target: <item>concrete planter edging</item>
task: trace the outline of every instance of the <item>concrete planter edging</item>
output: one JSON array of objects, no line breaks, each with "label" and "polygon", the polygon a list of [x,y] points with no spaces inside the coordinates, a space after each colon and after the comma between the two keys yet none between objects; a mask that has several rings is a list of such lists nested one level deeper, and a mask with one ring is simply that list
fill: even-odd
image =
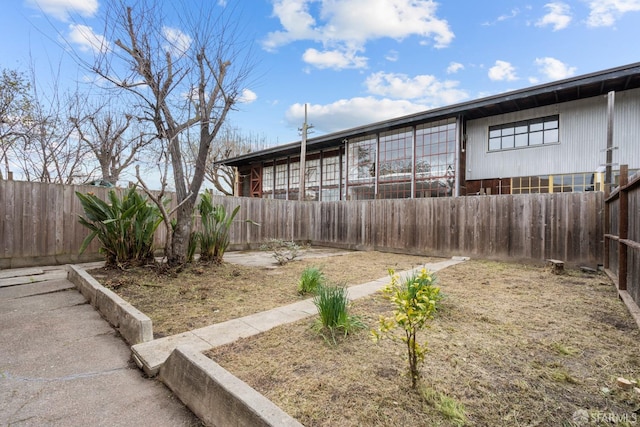
[{"label": "concrete planter edging", "polygon": [[303,427],[301,424],[264,396],[197,350],[187,346],[177,346],[160,369],[159,378],[187,406],[207,425],[218,426],[252,426]]},{"label": "concrete planter edging", "polygon": [[68,278],[78,289],[89,302],[89,303],[95,307],[108,322],[118,330],[128,344],[132,345],[153,340],[153,332],[151,319],[113,292],[103,286],[83,269],[75,265],[67,265],[67,274]]}]

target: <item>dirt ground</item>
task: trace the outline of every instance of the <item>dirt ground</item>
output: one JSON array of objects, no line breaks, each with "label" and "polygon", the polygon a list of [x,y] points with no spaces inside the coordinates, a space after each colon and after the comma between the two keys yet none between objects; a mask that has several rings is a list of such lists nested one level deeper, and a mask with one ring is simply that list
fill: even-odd
[{"label": "dirt ground", "polygon": [[100,283],[114,291],[152,319],[155,338],[175,334],[278,307],[311,297],[297,295],[297,285],[302,271],[309,266],[319,267],[331,284],[355,285],[385,277],[389,267],[399,271],[410,269],[425,263],[439,260],[434,258],[375,252],[354,252],[348,254],[314,259],[297,259],[281,267],[252,267],[227,263],[217,264],[195,264],[187,267],[178,274],[158,274],[154,267],[139,267],[126,270],[98,269],[89,271]]},{"label": "dirt ground", "polygon": [[[353,302],[350,312],[358,316],[368,327],[331,345],[310,328],[315,319],[304,320],[212,350],[207,354],[307,426],[461,426],[523,426],[638,425],[640,421],[640,392],[622,390],[617,384],[617,377],[640,381],[640,332],[605,275],[570,270],[563,275],[552,275],[547,267],[472,260],[438,272],[438,283],[446,297],[437,316],[419,338],[428,342],[429,351],[421,368],[422,382],[419,390],[410,389],[404,346],[386,339],[375,345],[369,331],[377,326],[379,315],[391,315],[391,304],[378,295]],[[190,266],[179,274],[160,275],[150,268],[139,268],[126,271],[95,270],[90,273],[152,318],[157,337],[174,334],[287,304],[303,298],[297,294],[297,281],[306,266],[320,267],[331,283],[357,284],[387,276],[387,268],[402,271],[437,259],[373,252],[355,252],[348,255],[296,261],[275,269],[227,264]]]},{"label": "dirt ground", "polygon": [[[617,377],[640,381],[640,331],[617,296],[616,290],[605,276],[572,271],[554,276],[546,267],[472,260],[438,272],[438,283],[446,297],[436,318],[420,338],[428,341],[429,352],[421,369],[422,383],[419,391],[412,390],[406,373],[405,348],[387,339],[375,344],[370,338],[370,329],[376,327],[379,315],[391,315],[390,303],[378,295],[355,301],[351,310],[369,326],[334,345],[317,335],[311,328],[313,320],[308,319],[212,350],[208,355],[270,399],[306,426],[461,426],[535,426],[640,425],[640,394],[633,390],[625,391],[617,385]],[[386,268],[392,266],[388,254],[366,261]],[[360,278],[364,267],[351,261],[343,267]],[[248,291],[241,298],[251,298],[255,280],[243,281],[240,286]]]}]

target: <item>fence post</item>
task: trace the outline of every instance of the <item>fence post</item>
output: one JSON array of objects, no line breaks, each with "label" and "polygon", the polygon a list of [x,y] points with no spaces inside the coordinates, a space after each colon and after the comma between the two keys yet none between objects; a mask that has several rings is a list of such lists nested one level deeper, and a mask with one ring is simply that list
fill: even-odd
[{"label": "fence post", "polygon": [[621,165],[620,171],[619,192],[619,204],[619,265],[618,276],[619,290],[627,290],[627,244],[629,219],[628,212],[628,190],[626,187],[628,183],[628,165]]},{"label": "fence post", "polygon": [[604,212],[604,253],[603,268],[607,271],[610,267],[610,240],[611,224],[610,220],[611,212],[611,204],[609,200],[610,193],[607,187],[605,185],[604,194],[604,199],[605,203]]}]

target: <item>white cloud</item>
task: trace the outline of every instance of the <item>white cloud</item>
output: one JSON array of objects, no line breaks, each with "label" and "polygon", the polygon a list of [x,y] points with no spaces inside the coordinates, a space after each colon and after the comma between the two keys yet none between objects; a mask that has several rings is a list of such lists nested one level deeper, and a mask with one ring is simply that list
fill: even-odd
[{"label": "white cloud", "polygon": [[353,52],[344,52],[336,50],[325,51],[321,52],[313,48],[309,48],[303,53],[303,61],[320,69],[329,68],[337,69],[354,68],[362,68],[366,67],[367,61],[367,57],[358,56]]},{"label": "white cloud", "polygon": [[400,40],[410,36],[417,36],[430,41],[437,48],[443,48],[450,44],[454,36],[447,22],[436,15],[437,4],[431,0],[274,0],[273,16],[279,19],[282,30],[269,33],[263,43],[265,49],[271,51],[294,41],[305,40],[321,43],[325,51],[346,53],[355,52],[363,52],[368,41],[384,38]]},{"label": "white cloud", "polygon": [[589,2],[590,13],[586,24],[591,27],[611,26],[614,25],[616,20],[621,18],[626,13],[640,11],[640,0],[594,0]]},{"label": "white cloud", "polygon": [[257,94],[249,89],[244,89],[241,94],[238,100],[239,103],[250,104],[254,102],[257,98]]},{"label": "white cloud", "polygon": [[544,75],[547,79],[552,80],[559,80],[567,78],[575,75],[576,67],[571,67],[565,64],[559,60],[551,57],[546,57],[542,58],[536,58],[535,63],[539,68],[540,73]]},{"label": "white cloud", "polygon": [[314,39],[319,38],[319,34],[312,28],[315,24],[315,20],[308,11],[308,3],[304,0],[275,0],[273,6],[273,16],[278,18],[284,30],[269,33],[267,37],[263,42],[263,46],[266,50],[270,51],[296,40]]},{"label": "white cloud", "polygon": [[386,60],[390,62],[396,62],[399,58],[399,52],[395,50],[390,50],[385,57]]},{"label": "white cloud", "polygon": [[[318,132],[324,132],[329,133],[347,129],[371,123],[390,119],[427,110],[430,107],[405,100],[378,99],[373,97],[358,97],[349,99],[344,99],[325,105],[308,105],[308,120]],[[295,104],[290,106],[285,115],[286,122],[292,127],[299,127],[304,120],[304,104]]]},{"label": "white cloud", "polygon": [[370,75],[366,80],[365,84],[369,93],[376,95],[398,99],[408,99],[419,100],[420,104],[428,104],[433,106],[437,106],[453,104],[469,97],[465,91],[458,88],[459,82],[450,80],[440,81],[435,77],[431,75],[419,75],[412,78],[406,75],[400,74],[379,72]]},{"label": "white cloud", "polygon": [[494,25],[499,22],[501,22],[512,19],[519,15],[521,11],[517,8],[515,8],[511,10],[509,14],[504,14],[499,16],[495,21],[491,22],[485,22],[481,25],[486,26],[490,26]]},{"label": "white cloud", "polygon": [[549,25],[553,25],[553,31],[557,31],[565,28],[568,26],[572,19],[570,11],[570,6],[565,3],[559,2],[549,3],[544,6],[549,12],[534,24],[539,27],[543,27]]},{"label": "white cloud", "polygon": [[71,43],[76,44],[81,51],[86,52],[100,53],[111,49],[111,46],[104,36],[95,33],[92,27],[80,24],[69,24],[69,30],[68,39]]},{"label": "white cloud", "polygon": [[448,73],[446,74],[453,74],[458,72],[459,71],[464,69],[464,65],[460,63],[456,62],[451,62],[447,68],[446,72]]},{"label": "white cloud", "polygon": [[162,32],[164,37],[167,43],[163,46],[165,50],[175,57],[184,55],[191,45],[192,41],[193,41],[191,37],[180,30],[179,29],[166,26],[162,26]]},{"label": "white cloud", "polygon": [[70,14],[76,13],[84,17],[92,17],[97,13],[98,7],[98,0],[26,0],[26,5],[35,9],[41,10],[46,14],[65,22],[69,20]]},{"label": "white cloud", "polygon": [[491,80],[496,81],[512,81],[517,80],[515,69],[510,63],[502,60],[497,60],[494,66],[489,69],[488,75]]}]

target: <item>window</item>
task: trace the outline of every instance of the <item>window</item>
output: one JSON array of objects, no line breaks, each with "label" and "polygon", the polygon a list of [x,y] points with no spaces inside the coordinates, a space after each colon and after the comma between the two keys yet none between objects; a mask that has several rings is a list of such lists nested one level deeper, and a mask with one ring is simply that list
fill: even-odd
[{"label": "window", "polygon": [[377,139],[376,135],[369,135],[367,136],[353,139],[348,142],[348,172],[347,176],[348,184],[348,197],[353,200],[366,200],[375,198],[375,193],[374,189],[375,185],[376,169],[376,153]]},{"label": "window", "polygon": [[420,125],[416,127],[416,147],[415,170],[416,178],[415,197],[434,197],[451,196],[453,192],[455,171],[455,156],[457,127],[454,119]]},{"label": "window", "polygon": [[551,116],[489,127],[489,151],[496,151],[559,143],[559,115]]},{"label": "window", "polygon": [[273,166],[264,166],[262,170],[263,170],[262,177],[262,192],[264,198],[273,198],[273,190],[274,170]]},{"label": "window", "polygon": [[593,173],[564,174],[540,176],[518,177],[511,179],[511,194],[517,194],[550,193],[571,192],[598,191],[603,191],[603,174],[598,172]]},{"label": "window", "polygon": [[379,139],[379,166],[378,175],[379,181],[378,194],[378,198],[386,199],[401,198],[411,198],[411,185],[413,166],[413,132],[412,128],[405,128],[403,129],[381,133]]}]

